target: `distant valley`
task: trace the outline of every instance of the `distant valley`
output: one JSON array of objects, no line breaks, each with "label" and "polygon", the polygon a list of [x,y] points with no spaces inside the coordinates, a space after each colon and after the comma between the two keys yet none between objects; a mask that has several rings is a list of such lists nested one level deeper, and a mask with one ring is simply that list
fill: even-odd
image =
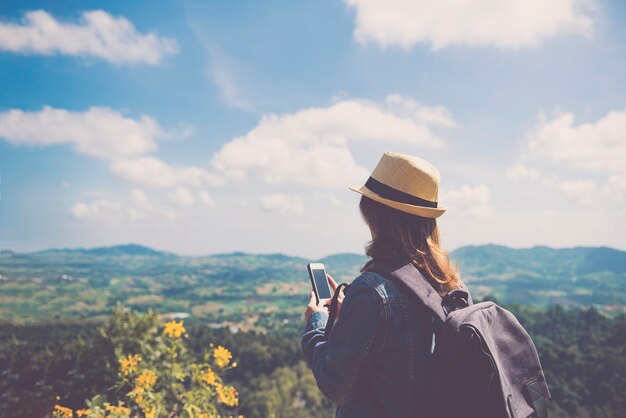
[{"label": "distant valley", "polygon": [[[139,245],[128,245],[89,249],[54,249],[26,254],[0,250],[0,318],[26,321],[52,317],[103,318],[119,303],[139,311],[156,310],[161,313],[243,328],[264,330],[300,318],[308,296],[309,284],[305,266],[310,260],[278,254],[263,255],[236,253],[191,257],[156,251]],[[491,296],[505,304],[518,303],[539,308],[555,304],[573,306],[593,306],[608,313],[626,312],[626,252],[604,247],[582,247],[562,249],[543,247],[516,249],[495,245],[464,246],[452,252],[451,257],[459,264],[463,280],[469,285],[475,299]],[[356,254],[337,254],[320,259],[337,281],[349,281],[356,277],[366,258]]]}]

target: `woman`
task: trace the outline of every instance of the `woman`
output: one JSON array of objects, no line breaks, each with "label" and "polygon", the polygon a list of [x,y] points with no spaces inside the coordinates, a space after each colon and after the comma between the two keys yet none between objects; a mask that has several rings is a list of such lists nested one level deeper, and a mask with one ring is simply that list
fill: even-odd
[{"label": "woman", "polygon": [[[423,417],[425,400],[427,393],[431,353],[434,345],[432,317],[424,307],[418,305],[406,288],[386,277],[388,273],[408,264],[413,265],[422,275],[416,274],[416,280],[424,280],[442,295],[460,286],[458,269],[452,265],[445,250],[440,246],[436,219],[446,211],[438,205],[439,173],[433,165],[419,158],[392,153],[385,153],[365,185],[359,188],[350,188],[362,195],[360,206],[361,213],[371,232],[372,239],[365,251],[370,258],[359,277],[354,280],[346,292],[338,318],[328,338],[323,337],[328,315],[324,300],[317,305],[313,293],[305,313],[306,327],[302,339],[303,351],[320,389],[337,406],[337,417]],[[331,287],[336,289],[336,283],[329,277]]]}]

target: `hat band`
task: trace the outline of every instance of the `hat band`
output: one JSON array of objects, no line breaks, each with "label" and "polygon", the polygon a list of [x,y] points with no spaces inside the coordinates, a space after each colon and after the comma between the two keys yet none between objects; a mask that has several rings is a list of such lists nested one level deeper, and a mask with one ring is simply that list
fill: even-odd
[{"label": "hat band", "polygon": [[429,201],[401,191],[380,182],[372,177],[369,177],[365,185],[368,189],[384,198],[398,202],[417,206],[421,206],[433,208],[437,208],[437,202]]}]

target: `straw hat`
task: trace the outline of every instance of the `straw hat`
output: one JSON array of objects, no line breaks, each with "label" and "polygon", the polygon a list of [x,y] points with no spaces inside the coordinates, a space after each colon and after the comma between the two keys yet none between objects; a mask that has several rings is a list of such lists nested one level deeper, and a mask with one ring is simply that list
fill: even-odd
[{"label": "straw hat", "polygon": [[416,157],[389,152],[385,152],[367,182],[362,187],[350,187],[350,189],[380,203],[401,211],[422,217],[437,218],[445,212],[446,208],[438,207],[438,189],[440,176],[436,167],[424,160]]}]

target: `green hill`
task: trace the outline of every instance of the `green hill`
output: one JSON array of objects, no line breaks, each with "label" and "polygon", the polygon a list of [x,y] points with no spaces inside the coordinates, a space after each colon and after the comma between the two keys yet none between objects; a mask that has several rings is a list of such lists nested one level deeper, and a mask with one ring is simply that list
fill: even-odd
[{"label": "green hill", "polygon": [[[311,260],[279,254],[248,254],[239,252],[196,257],[180,256],[132,244],[90,249],[55,249],[24,254],[0,250],[0,318],[28,320],[58,316],[65,317],[90,318],[107,316],[118,302],[140,311],[151,309],[251,329],[265,329],[267,324],[299,318],[310,288],[305,266]],[[467,282],[476,299],[491,295],[506,303],[512,302],[535,306],[558,304],[577,306],[594,306],[607,311],[623,311],[626,304],[626,252],[604,247],[582,247],[562,249],[543,247],[516,249],[495,245],[462,247],[452,252],[451,257],[459,263],[463,280]],[[349,281],[357,276],[367,258],[356,254],[337,254],[320,259],[337,281]]]},{"label": "green hill", "polygon": [[598,307],[609,309],[622,309],[626,301],[626,252],[604,247],[581,247],[558,249],[541,246],[524,249],[514,249],[497,245],[464,246],[452,252],[451,256],[459,264],[462,276],[476,296],[492,295],[503,301],[510,302],[521,302],[529,305],[542,306],[550,304],[581,305],[602,305]]}]

